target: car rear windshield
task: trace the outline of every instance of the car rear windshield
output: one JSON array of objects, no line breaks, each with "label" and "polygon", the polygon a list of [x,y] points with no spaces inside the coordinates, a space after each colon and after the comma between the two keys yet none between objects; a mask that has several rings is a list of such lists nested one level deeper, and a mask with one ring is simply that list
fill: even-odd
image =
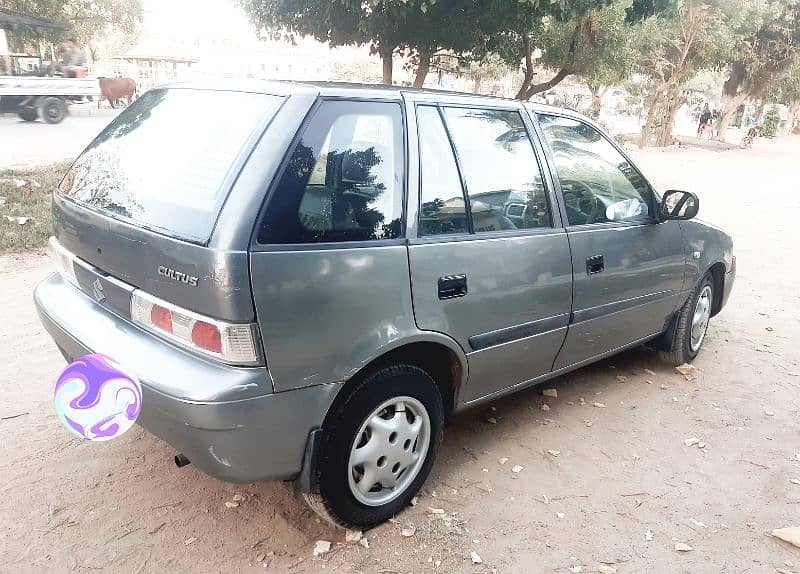
[{"label": "car rear windshield", "polygon": [[149,90],[106,127],[77,159],[59,186],[60,194],[80,204],[108,215],[157,232],[193,242],[204,243],[208,241],[230,185],[233,168],[267,119],[273,116],[283,101],[282,97],[255,93],[172,88]]}]

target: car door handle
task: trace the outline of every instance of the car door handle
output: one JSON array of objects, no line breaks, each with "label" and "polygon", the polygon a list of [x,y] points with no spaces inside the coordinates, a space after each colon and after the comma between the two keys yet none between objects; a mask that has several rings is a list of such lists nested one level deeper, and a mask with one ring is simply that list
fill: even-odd
[{"label": "car door handle", "polygon": [[438,280],[438,298],[441,300],[463,297],[467,295],[467,276],[462,274],[463,275],[456,275],[441,277]]},{"label": "car door handle", "polygon": [[586,271],[588,275],[590,275],[602,272],[604,269],[604,259],[603,255],[596,255],[586,259]]}]

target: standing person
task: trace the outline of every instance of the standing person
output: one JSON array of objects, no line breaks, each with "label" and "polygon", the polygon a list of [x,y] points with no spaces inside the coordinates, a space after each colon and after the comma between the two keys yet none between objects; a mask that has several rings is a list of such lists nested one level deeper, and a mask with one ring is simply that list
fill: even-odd
[{"label": "standing person", "polygon": [[704,127],[710,123],[712,118],[712,112],[710,111],[708,103],[706,103],[702,112],[700,116],[697,131],[697,137],[701,137],[700,136]]}]

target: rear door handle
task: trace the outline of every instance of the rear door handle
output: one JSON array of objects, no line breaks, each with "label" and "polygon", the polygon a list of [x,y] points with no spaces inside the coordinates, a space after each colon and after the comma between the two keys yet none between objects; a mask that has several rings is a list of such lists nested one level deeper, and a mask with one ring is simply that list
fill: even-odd
[{"label": "rear door handle", "polygon": [[588,275],[590,275],[602,272],[604,269],[604,259],[603,255],[596,255],[586,259],[586,271]]},{"label": "rear door handle", "polygon": [[441,300],[463,297],[467,295],[467,276],[462,274],[463,275],[456,275],[441,277],[438,280],[438,298]]}]

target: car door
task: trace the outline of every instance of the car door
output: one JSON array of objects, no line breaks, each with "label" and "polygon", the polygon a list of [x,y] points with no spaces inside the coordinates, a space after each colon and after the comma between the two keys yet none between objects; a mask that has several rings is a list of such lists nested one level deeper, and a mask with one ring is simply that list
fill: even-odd
[{"label": "car door", "polygon": [[645,179],[622,153],[604,134],[589,123],[576,118],[547,113],[537,113],[538,122],[549,148],[548,156],[556,174],[562,213],[570,243],[574,278],[573,311],[565,343],[554,365],[558,369],[582,363],[652,337],[664,331],[679,302],[684,282],[686,259],[680,226],[676,221],[660,221],[656,215],[657,197]]},{"label": "car door", "polygon": [[459,393],[459,402],[466,403],[529,381],[548,372],[565,336],[571,305],[572,272],[567,237],[558,215],[553,216],[551,188],[543,177],[541,149],[537,150],[528,133],[531,127],[521,107],[503,102],[500,107],[476,107],[472,105],[440,104],[412,99],[409,108],[409,140],[418,142],[417,157],[410,172],[409,231],[409,255],[415,318],[420,329],[445,333],[454,338],[468,354],[469,382]]}]

